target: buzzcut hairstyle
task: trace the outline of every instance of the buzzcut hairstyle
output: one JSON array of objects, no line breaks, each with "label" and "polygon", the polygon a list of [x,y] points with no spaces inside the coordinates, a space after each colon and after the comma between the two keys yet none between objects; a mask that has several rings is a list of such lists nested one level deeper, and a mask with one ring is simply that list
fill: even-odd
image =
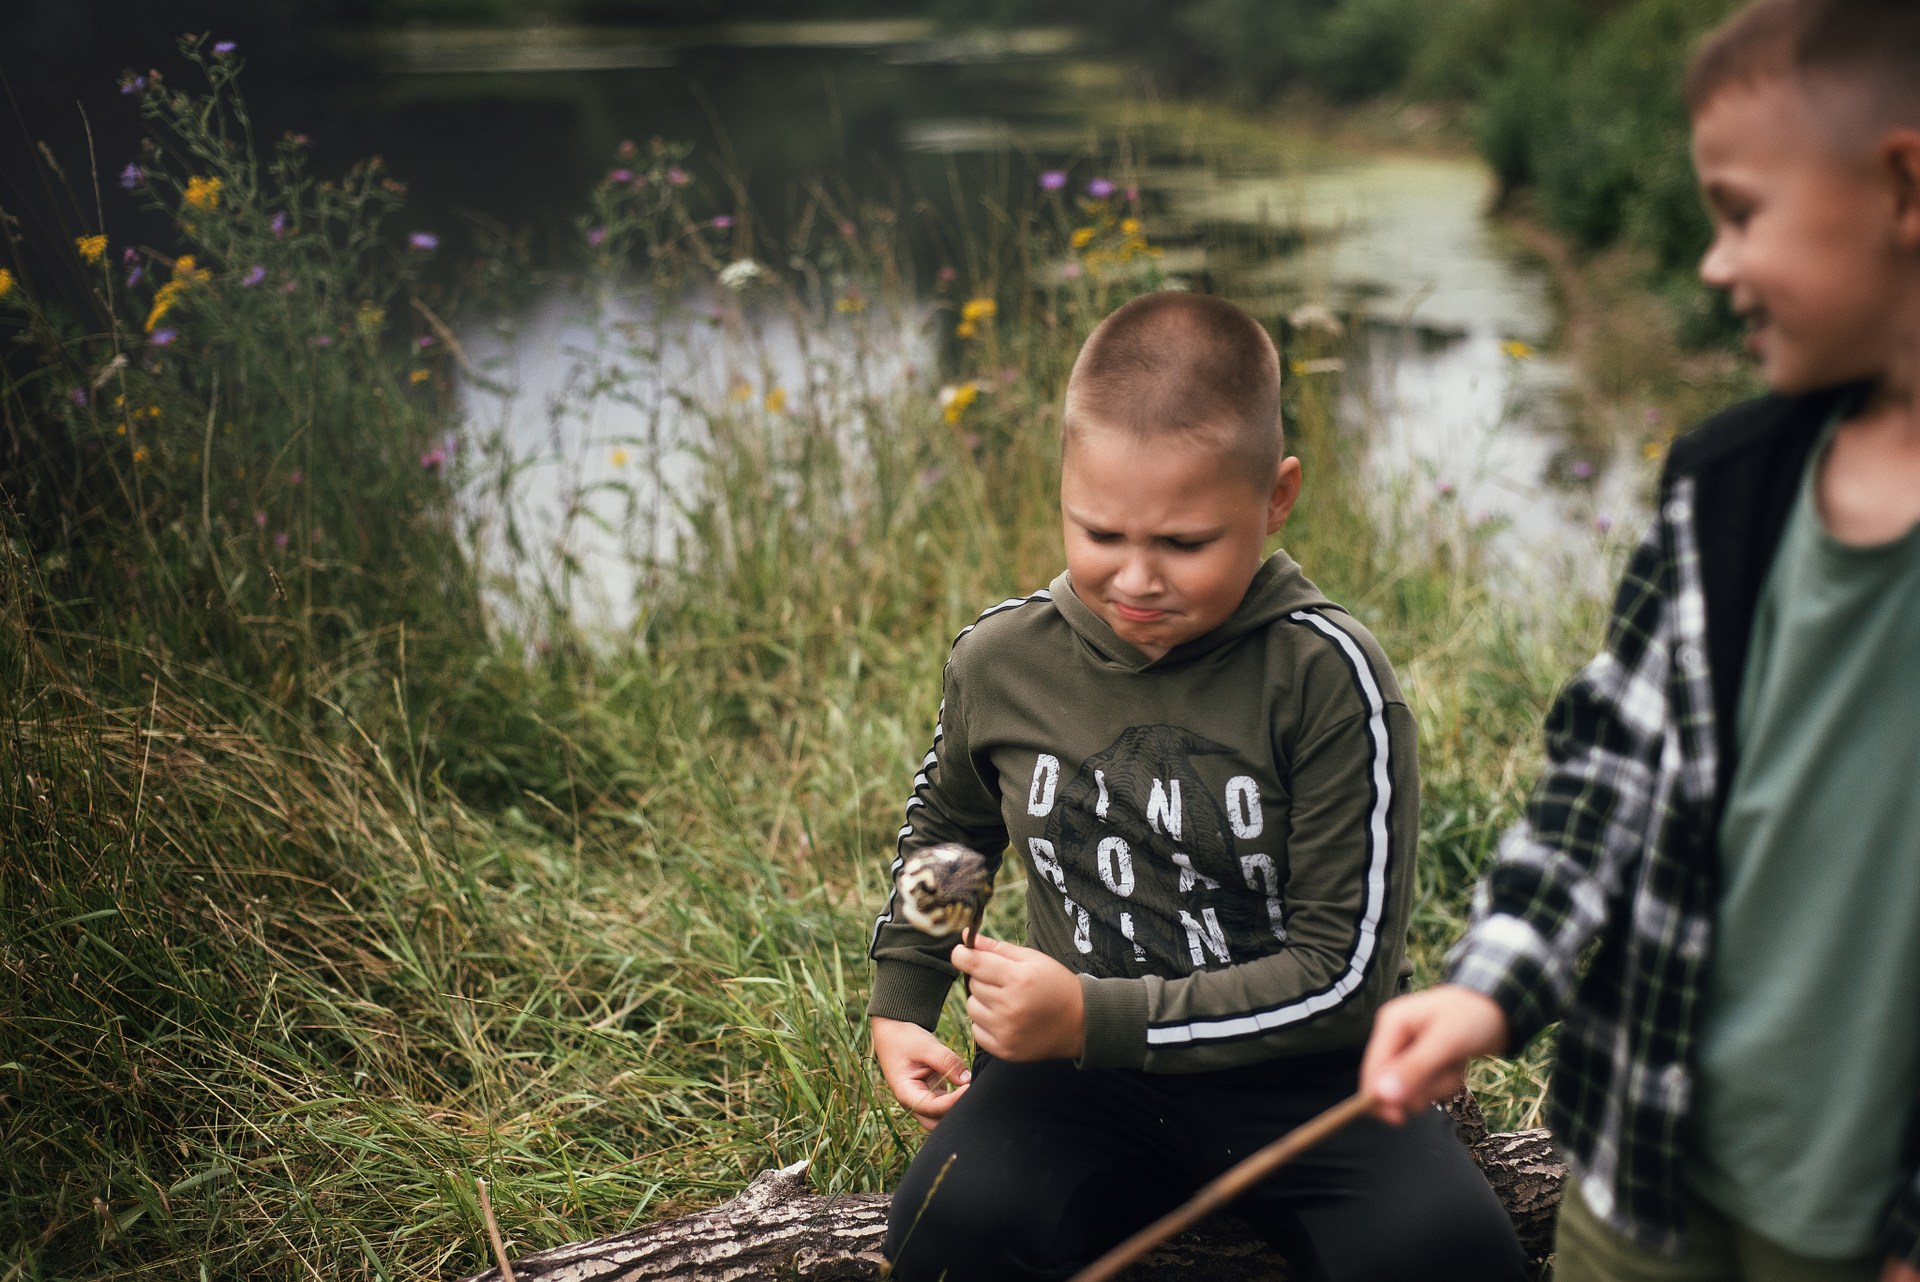
[{"label": "buzzcut hairstyle", "polygon": [[1920,4],[1912,0],[1756,0],[1702,39],[1692,59],[1683,87],[1687,109],[1696,118],[1718,94],[1730,88],[1749,87],[1776,77],[1792,77],[1804,83],[1825,81],[1864,90],[1876,107],[1877,125],[1920,124]]},{"label": "buzzcut hairstyle", "polygon": [[1132,299],[1104,319],[1084,342],[1067,382],[1062,437],[1063,453],[1081,431],[1117,430],[1144,442],[1175,440],[1197,442],[1220,450],[1262,488],[1271,485],[1285,445],[1280,414],[1281,375],[1277,350],[1265,329],[1245,311],[1218,297],[1168,290]]}]

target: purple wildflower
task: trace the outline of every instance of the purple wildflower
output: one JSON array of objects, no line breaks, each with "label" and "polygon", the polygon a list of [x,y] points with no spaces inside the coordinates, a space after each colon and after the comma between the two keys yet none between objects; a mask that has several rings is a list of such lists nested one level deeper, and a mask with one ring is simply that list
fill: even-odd
[{"label": "purple wildflower", "polygon": [[213,52],[219,56],[230,55],[236,51],[237,43],[230,40],[224,40],[214,43]]},{"label": "purple wildflower", "polygon": [[297,469],[289,474],[287,482],[288,486],[297,486],[301,484],[303,480],[303,472]]},{"label": "purple wildflower", "polygon": [[422,334],[416,341],[416,346],[421,349],[425,349],[434,345],[436,341],[433,335]]},{"label": "purple wildflower", "polygon": [[275,534],[273,538],[273,543],[276,550],[283,550],[287,547],[290,540],[290,536],[287,532],[283,531]]},{"label": "purple wildflower", "polygon": [[84,408],[88,403],[88,395],[85,388],[75,387],[70,390],[71,400],[75,406]]},{"label": "purple wildflower", "polygon": [[1038,182],[1041,189],[1048,192],[1056,192],[1064,188],[1068,177],[1063,170],[1049,170],[1041,173]]},{"label": "purple wildflower", "polygon": [[949,265],[943,265],[936,273],[937,280],[943,284],[949,284],[957,279],[957,272],[955,268]]},{"label": "purple wildflower", "polygon": [[119,177],[119,185],[126,190],[131,190],[140,184],[143,178],[143,173],[138,164],[129,162],[122,171]]},{"label": "purple wildflower", "polygon": [[127,274],[125,283],[128,288],[134,287],[143,279],[144,273],[142,267],[134,266]]},{"label": "purple wildflower", "polygon": [[263,282],[266,276],[266,269],[261,265],[254,265],[249,269],[240,282],[242,286],[250,288],[257,286]]},{"label": "purple wildflower", "polygon": [[1572,475],[1578,479],[1584,480],[1590,478],[1593,474],[1593,465],[1583,458],[1574,462],[1571,468]]},{"label": "purple wildflower", "polygon": [[426,252],[434,250],[438,247],[439,241],[437,235],[430,232],[416,231],[409,234],[408,239],[408,244],[410,248],[417,251]]},{"label": "purple wildflower", "polygon": [[145,76],[134,76],[122,82],[121,87],[122,94],[132,94],[145,88],[147,82]]},{"label": "purple wildflower", "polygon": [[1125,198],[1130,203],[1138,203],[1140,192],[1137,185],[1129,185],[1125,190]]},{"label": "purple wildflower", "polygon": [[690,175],[678,166],[673,166],[666,171],[665,178],[670,185],[677,186],[686,186],[691,180]]},{"label": "purple wildflower", "polygon": [[597,226],[590,229],[586,234],[586,241],[589,247],[598,248],[605,242],[607,235],[607,229],[602,226]]},{"label": "purple wildflower", "polygon": [[717,216],[713,219],[711,224],[714,228],[723,230],[731,228],[734,222],[733,218],[729,215],[722,214]]},{"label": "purple wildflower", "polygon": [[171,345],[177,338],[177,331],[170,328],[162,328],[154,331],[149,338],[150,345],[163,348]]},{"label": "purple wildflower", "polygon": [[128,265],[132,265],[138,261],[138,252],[134,247],[130,245],[124,248],[121,256],[123,264]]},{"label": "purple wildflower", "polygon": [[256,510],[253,515],[253,521],[257,528],[264,528],[267,522],[267,517],[264,511]]},{"label": "purple wildflower", "polygon": [[283,212],[277,212],[270,221],[270,230],[276,239],[284,237],[287,226],[287,215]]},{"label": "purple wildflower", "polygon": [[332,336],[325,334],[320,334],[312,337],[309,341],[312,346],[321,348],[330,347],[333,341]]},{"label": "purple wildflower", "polygon": [[1105,199],[1113,195],[1116,189],[1114,184],[1109,180],[1103,177],[1098,177],[1091,180],[1087,186],[1087,194],[1096,199]]},{"label": "purple wildflower", "polygon": [[623,140],[617,145],[616,152],[622,158],[632,158],[637,152],[636,145],[630,140]]},{"label": "purple wildflower", "polygon": [[430,471],[438,471],[447,462],[447,456],[444,448],[436,447],[420,455],[420,464],[423,469]]},{"label": "purple wildflower", "polygon": [[616,183],[628,183],[632,181],[634,175],[630,169],[622,167],[611,170],[608,175],[608,181]]},{"label": "purple wildflower", "polygon": [[1443,499],[1448,499],[1452,498],[1455,492],[1455,486],[1449,481],[1441,481],[1436,488],[1438,496]]}]

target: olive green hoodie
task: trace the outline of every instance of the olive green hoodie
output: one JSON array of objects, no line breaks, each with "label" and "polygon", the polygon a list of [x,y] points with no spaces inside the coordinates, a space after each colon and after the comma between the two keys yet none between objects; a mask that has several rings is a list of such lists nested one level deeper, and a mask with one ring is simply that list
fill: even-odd
[{"label": "olive green hoodie", "polygon": [[[939,724],[908,804],[899,853],[949,841],[974,846],[996,866],[1009,843],[1029,864],[1027,942],[1081,975],[1087,1017],[1082,1065],[1194,1071],[1364,1043],[1376,1008],[1400,987],[1417,830],[1416,732],[1391,668],[1371,634],[1329,601],[1282,551],[1262,564],[1237,610],[1217,628],[1150,661],[1075,597],[1065,572],[1045,591],[997,605],[959,635],[946,668]],[[890,897],[870,947],[878,967],[868,1013],[934,1027],[954,973],[947,959],[954,939],[934,939],[895,919]]]}]

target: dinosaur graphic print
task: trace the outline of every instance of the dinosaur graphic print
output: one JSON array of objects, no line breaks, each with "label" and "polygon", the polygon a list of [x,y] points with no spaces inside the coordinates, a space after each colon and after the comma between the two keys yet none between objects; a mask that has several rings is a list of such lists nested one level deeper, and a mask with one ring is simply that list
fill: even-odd
[{"label": "dinosaur graphic print", "polygon": [[[1025,853],[1038,885],[1030,892],[1059,894],[1085,971],[1100,977],[1170,976],[1252,960],[1285,944],[1284,835],[1270,822],[1259,789],[1252,777],[1230,773],[1232,748],[1173,725],[1127,727],[1108,748],[1086,759],[1070,779],[1062,779],[1060,760],[1043,752],[1037,759],[1028,790],[1027,815],[1045,821],[1041,835],[1027,837]],[[1223,767],[1202,772],[1208,758]]]}]

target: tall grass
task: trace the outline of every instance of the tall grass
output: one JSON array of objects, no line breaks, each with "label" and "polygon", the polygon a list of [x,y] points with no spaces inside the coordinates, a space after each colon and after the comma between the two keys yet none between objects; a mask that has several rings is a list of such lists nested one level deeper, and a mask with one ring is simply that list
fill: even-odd
[{"label": "tall grass", "polygon": [[[0,324],[39,354],[7,375],[0,636],[0,1277],[451,1277],[487,1262],[472,1177],[483,1175],[514,1250],[600,1235],[727,1197],[762,1167],[807,1157],[823,1190],[885,1188],[917,1142],[872,1069],[862,1027],[867,941],[907,780],[930,735],[949,638],[987,604],[1043,583],[1057,568],[1055,408],[1066,363],[1091,317],[1158,280],[1156,260],[1122,193],[1099,205],[1053,197],[1003,215],[972,272],[917,298],[896,254],[900,217],[820,203],[790,245],[692,221],[678,195],[676,150],[637,148],[587,203],[600,308],[567,405],[592,447],[695,460],[678,492],[574,471],[560,525],[532,540],[519,482],[566,459],[522,457],[483,429],[449,445],[465,397],[497,378],[448,325],[462,298],[421,282],[424,243],[393,227],[400,194],[371,164],[333,181],[307,175],[297,139],[256,161],[228,54],[188,44],[205,89],[142,88],[156,136],[134,191],[173,219],[179,250],[11,245]],[[1425,794],[1415,961],[1431,979],[1475,874],[1522,795],[1540,706],[1592,624],[1593,602],[1506,599],[1489,590],[1474,532],[1416,504],[1388,526],[1324,387],[1292,390],[1288,413],[1310,482],[1286,541],[1323,586],[1372,626],[1398,661],[1421,725]],[[617,627],[583,621],[574,588],[594,572],[575,539],[612,486],[635,602]],[[666,378],[680,336],[705,323],[724,335],[740,378],[714,389]],[[1539,1094],[1533,1060],[1482,1078],[1496,1120],[1529,1119]],[[87,273],[86,308],[62,312],[34,270],[60,252]],[[778,327],[811,355],[776,389]],[[1000,930],[1018,930],[1018,877],[994,901]],[[734,293],[716,275],[752,254],[762,274]],[[905,328],[925,363],[909,374],[892,346]],[[150,329],[155,282],[185,281]],[[1326,339],[1284,332],[1294,357]]]}]

